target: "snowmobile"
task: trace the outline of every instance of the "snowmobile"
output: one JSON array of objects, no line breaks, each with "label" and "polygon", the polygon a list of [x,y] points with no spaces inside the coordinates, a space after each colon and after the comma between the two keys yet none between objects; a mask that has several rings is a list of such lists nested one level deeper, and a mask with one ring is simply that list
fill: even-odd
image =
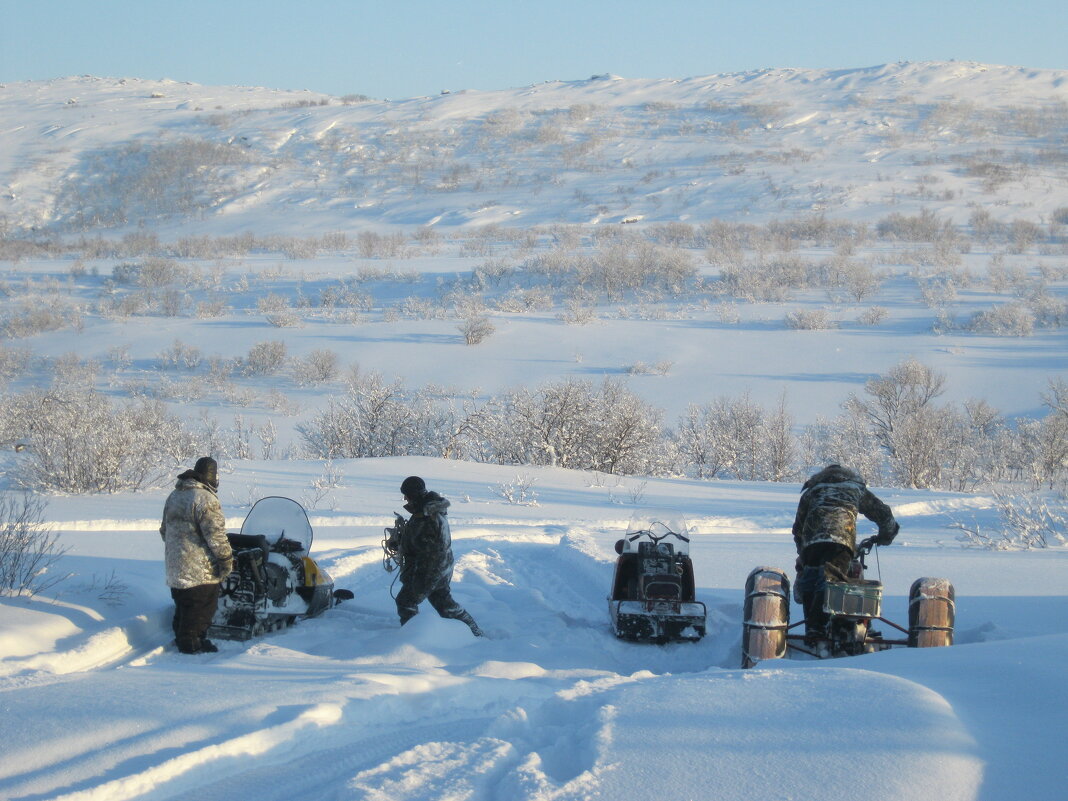
[{"label": "snowmobile", "polygon": [[337,603],[354,597],[349,590],[334,590],[332,579],[310,556],[313,534],[311,525],[303,506],[289,498],[270,496],[258,500],[246,517],[239,533],[227,533],[234,556],[234,570],[221,584],[219,604],[207,635],[223,639],[244,640],[291,625],[296,619],[316,616]]},{"label": "snowmobile", "polygon": [[[909,596],[909,626],[905,628],[883,617],[881,611],[882,581],[863,579],[867,556],[875,545],[874,537],[860,542],[845,582],[826,581],[823,598],[823,610],[829,617],[823,630],[798,634],[790,631],[806,621],[789,624],[790,588],[786,573],[778,568],[757,567],[748,575],[745,591],[742,650],[742,668],[750,668],[764,660],[783,658],[791,651],[817,658],[848,656],[888,649],[894,646],[923,647],[952,646],[955,612],[955,591],[950,581],[943,578],[919,578],[911,586]],[[889,638],[873,628],[874,621],[878,621],[901,633],[905,637]]]},{"label": "snowmobile", "polygon": [[680,517],[661,514],[639,514],[633,518],[624,537],[616,543],[617,558],[611,594],[608,599],[610,616],[616,637],[627,640],[663,643],[671,641],[699,640],[706,632],[706,608],[704,603],[696,601],[693,565],[688,554],[689,540],[685,524]]}]

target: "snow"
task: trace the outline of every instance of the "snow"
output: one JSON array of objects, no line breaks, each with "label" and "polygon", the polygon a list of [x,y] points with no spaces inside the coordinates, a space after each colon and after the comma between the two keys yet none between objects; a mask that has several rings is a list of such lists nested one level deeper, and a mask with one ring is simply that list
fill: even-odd
[{"label": "snow", "polygon": [[[908,586],[919,575],[948,576],[957,589],[957,643],[949,649],[903,649],[827,662],[792,660],[739,669],[742,586],[749,569],[759,564],[791,565],[789,526],[798,489],[790,485],[650,479],[644,505],[687,512],[699,599],[709,606],[709,634],[700,642],[659,646],[619,642],[609,628],[607,602],[616,541],[637,509],[575,471],[539,468],[537,506],[508,504],[495,488],[514,476],[510,468],[408,457],[339,462],[344,477],[334,512],[311,512],[317,562],[356,597],[319,617],[248,643],[220,642],[219,654],[184,656],[168,648],[170,602],[162,580],[161,544],[150,524],[165,492],[117,495],[112,530],[74,514],[93,497],[53,499],[71,553],[64,561],[82,577],[115,566],[129,593],[118,606],[109,606],[72,578],[59,600],[3,599],[0,677],[6,750],[0,756],[0,794],[10,799],[291,798],[296,792],[318,798],[739,799],[912,799],[928,787],[947,799],[1057,799],[1067,776],[1057,754],[1068,707],[1062,667],[1068,657],[1068,594],[1063,583],[1067,551],[997,552],[964,550],[945,533],[943,510],[962,506],[989,518],[992,498],[912,490],[879,490],[903,523],[899,541],[878,553],[878,572],[885,584],[884,615],[905,622]],[[457,562],[454,592],[490,636],[475,640],[463,624],[424,611],[403,628],[398,627],[378,543],[400,499],[394,485],[415,472],[454,501],[451,512]],[[264,482],[265,463],[233,463],[221,489],[242,495],[254,481],[263,494],[284,495],[317,473],[317,464],[296,462]]]},{"label": "snow", "polygon": [[[0,599],[0,797],[17,801],[52,799],[473,800],[673,799],[952,799],[1061,801],[1068,778],[1061,741],[1068,725],[1064,667],[1068,662],[1068,548],[998,552],[963,548],[946,524],[954,518],[995,525],[992,494],[874,488],[903,524],[898,541],[874,555],[868,575],[884,581],[883,612],[891,621],[906,622],[908,587],[919,576],[945,576],[957,589],[957,643],[948,649],[901,649],[828,662],[797,659],[740,670],[742,587],[753,566],[791,566],[798,485],[610,476],[407,457],[337,461],[341,481],[318,506],[308,502],[322,462],[225,460],[220,494],[229,530],[238,532],[254,500],[273,495],[304,501],[314,533],[313,557],[354,598],[312,620],[247,643],[221,642],[219,654],[182,656],[169,647],[171,602],[164,580],[159,523],[167,488],[102,496],[49,496],[47,517],[67,551],[55,570],[71,575],[48,596]],[[159,221],[158,235],[306,234],[435,224],[447,237],[491,220],[508,225],[588,221],[573,195],[611,196],[617,177],[568,169],[557,184],[456,194],[400,191],[358,196],[338,183],[321,184],[305,157],[340,130],[367,130],[366,146],[407,131],[449,131],[506,109],[532,116],[585,107],[606,127],[647,104],[663,104],[665,128],[681,121],[672,108],[719,102],[734,120],[738,103],[784,104],[771,132],[751,132],[746,153],[774,143],[817,153],[813,164],[757,165],[769,175],[837,189],[830,217],[871,222],[891,211],[915,213],[916,160],[941,147],[940,158],[1013,141],[967,141],[942,130],[896,144],[886,130],[903,125],[895,103],[1054,108],[1068,100],[1064,72],[949,63],[888,65],[858,71],[775,70],[668,81],[600,77],[489,93],[465,92],[393,102],[293,107],[325,96],[254,88],[88,77],[0,86],[0,216],[12,225],[49,225],[56,177],[78,166],[83,155],[121,142],[224,125],[226,135],[276,159],[255,184],[202,217]],[[462,345],[453,320],[395,320],[348,327],[315,320],[300,328],[276,329],[243,311],[206,321],[159,317],[87,320],[84,330],[45,332],[18,342],[45,358],[70,353],[103,361],[112,346],[127,344],[135,370],[146,369],[176,339],[230,359],[264,339],[284,339],[292,356],[331,346],[366,370],[475,397],[552,378],[619,376],[633,363],[672,360],[671,374],[628,379],[671,420],[689,403],[746,392],[771,405],[784,389],[800,423],[831,414],[870,377],[911,355],[947,374],[948,400],[981,397],[1007,414],[1038,414],[1042,388],[1067,368],[1063,328],[1010,338],[930,331],[934,311],[917,306],[914,286],[891,282],[881,297],[891,316],[879,327],[852,326],[853,307],[834,331],[786,331],[780,322],[786,310],[827,305],[824,297],[738,308],[740,325],[724,326],[706,309],[675,319],[605,318],[590,326],[564,326],[548,311],[500,317],[498,333],[476,348]],[[607,600],[617,541],[641,507],[681,510],[688,520],[699,600],[708,607],[708,634],[699,642],[657,646],[620,642],[610,631]],[[740,146],[692,137],[651,146],[630,135],[610,144],[613,159],[651,158],[662,173],[626,207],[611,205],[597,223],[699,221],[718,216],[757,223],[798,211],[773,202],[754,175],[721,175],[702,160]],[[455,594],[489,636],[483,640],[427,609],[400,629],[381,557],[382,530],[400,508],[399,481],[413,473],[449,499],[456,558]],[[482,265],[484,258],[451,252],[393,261],[334,254],[288,261],[259,253],[221,267],[228,280],[267,273],[279,292],[387,265],[429,286]],[[1037,174],[1006,188],[993,209],[999,219],[1038,219],[1066,203],[1057,175]],[[239,410],[253,422],[276,421],[285,436],[337,387],[284,388],[302,404],[304,416],[286,417],[259,404]],[[12,278],[67,278],[67,262],[29,259],[4,266]],[[508,503],[501,489],[520,478],[531,483],[536,503]],[[960,223],[971,210],[960,198],[938,209]],[[1062,264],[1064,259],[1027,253],[1012,265]],[[219,411],[220,401],[185,403],[190,414]],[[967,254],[964,266],[982,272],[991,253]],[[970,311],[993,302],[977,290],[962,300]],[[260,392],[279,388],[282,378],[246,382]],[[88,281],[74,289],[94,298],[99,286]],[[116,259],[91,264],[106,276]]]}]

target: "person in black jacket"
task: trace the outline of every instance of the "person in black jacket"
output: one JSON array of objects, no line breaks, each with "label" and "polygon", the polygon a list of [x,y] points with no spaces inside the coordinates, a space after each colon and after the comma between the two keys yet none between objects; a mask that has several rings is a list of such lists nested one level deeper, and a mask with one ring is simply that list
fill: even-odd
[{"label": "person in black jacket", "polygon": [[441,617],[458,619],[467,624],[475,636],[485,636],[474,619],[452,596],[450,587],[454,563],[447,512],[450,502],[438,493],[427,490],[424,480],[417,476],[411,476],[402,481],[401,490],[406,502],[404,508],[411,514],[410,518],[387,543],[387,547],[399,555],[401,563],[400,580],[402,587],[396,598],[397,609],[402,625],[418,613],[418,605],[427,599]]},{"label": "person in black jacket", "polygon": [[856,551],[856,522],[858,514],[862,514],[879,526],[875,542],[880,545],[890,545],[900,529],[889,507],[867,489],[864,479],[855,470],[836,464],[831,464],[810,477],[804,484],[792,530],[798,556],[796,564],[798,575],[795,584],[795,594],[805,610],[806,633],[822,632],[828,620],[822,606],[825,581],[847,581],[849,567]]}]

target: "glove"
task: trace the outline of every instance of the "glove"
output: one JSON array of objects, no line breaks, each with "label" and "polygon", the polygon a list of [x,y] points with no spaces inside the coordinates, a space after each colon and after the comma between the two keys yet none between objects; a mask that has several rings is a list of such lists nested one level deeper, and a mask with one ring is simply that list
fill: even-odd
[{"label": "glove", "polygon": [[881,546],[886,546],[890,545],[897,534],[900,527],[896,521],[884,530],[881,530],[874,539],[876,543]]}]

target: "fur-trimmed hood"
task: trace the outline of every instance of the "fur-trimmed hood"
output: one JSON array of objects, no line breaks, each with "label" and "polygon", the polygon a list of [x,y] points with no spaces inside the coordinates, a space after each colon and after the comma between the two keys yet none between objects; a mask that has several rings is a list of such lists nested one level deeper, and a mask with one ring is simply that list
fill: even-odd
[{"label": "fur-trimmed hood", "polygon": [[836,464],[831,464],[810,477],[802,487],[802,493],[820,484],[827,484],[849,482],[859,485],[861,489],[866,489],[866,482],[859,473],[851,468]]}]

